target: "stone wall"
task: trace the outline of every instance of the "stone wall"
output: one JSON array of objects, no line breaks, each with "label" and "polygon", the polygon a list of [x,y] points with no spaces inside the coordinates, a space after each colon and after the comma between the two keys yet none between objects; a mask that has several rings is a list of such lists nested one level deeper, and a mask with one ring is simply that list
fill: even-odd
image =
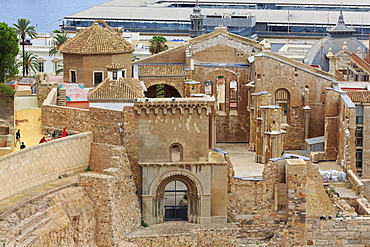
[{"label": "stone wall", "polygon": [[335,218],[331,220],[321,220],[317,218],[313,219],[314,218],[307,219],[306,226],[306,246],[360,246],[364,247],[369,245],[370,241],[370,218],[364,217],[358,217],[354,219],[346,218],[347,219],[339,218]]},{"label": "stone wall", "polygon": [[119,124],[123,122],[123,115],[121,111],[99,108],[80,109],[43,104],[42,107],[42,115],[41,113],[42,124],[44,128],[49,127],[53,127],[57,129],[61,129],[66,126],[68,131],[80,132],[91,131],[94,133],[94,142],[103,143],[114,145],[121,145],[121,134],[120,130],[121,126]]},{"label": "stone wall", "polygon": [[90,155],[91,145],[93,137],[91,132],[87,132],[58,139],[45,143],[23,149],[4,156],[0,158],[0,200],[14,195],[20,192],[39,185],[53,181],[58,178],[59,175],[83,170],[88,166]]},{"label": "stone wall", "polygon": [[302,147],[302,143],[304,143],[304,121],[303,108],[296,107],[294,108],[290,108],[290,117],[288,121],[289,125],[290,126],[286,128],[286,133],[284,137],[284,149],[287,150],[292,150],[301,149]]},{"label": "stone wall", "polygon": [[213,121],[214,105],[214,99],[203,98],[201,99],[176,99],[174,102],[169,99],[151,99],[148,101],[142,101],[135,103],[134,109],[138,120],[138,140],[139,144],[138,155],[140,162],[171,162],[171,146],[175,144],[179,146],[181,150],[181,161],[187,162],[199,161],[202,156],[204,160],[208,155],[208,150],[215,144],[211,143],[213,133],[209,130]]},{"label": "stone wall", "polygon": [[89,122],[89,112],[88,110],[72,108],[58,106],[52,105],[42,105],[41,120],[43,127],[53,127],[57,129],[62,129],[63,127],[67,127],[67,133],[69,129],[70,130],[78,132],[82,132],[89,131],[90,127]]},{"label": "stone wall", "polygon": [[113,156],[121,155],[120,151],[119,150],[123,147],[119,146],[112,145],[101,143],[97,143],[93,142],[91,146],[91,150],[90,161],[89,163],[90,167],[93,171],[103,173],[104,170],[109,168],[112,167],[112,166],[110,158]]},{"label": "stone wall", "polygon": [[78,184],[86,188],[89,197],[94,203],[94,207],[97,222],[96,229],[96,240],[97,246],[107,247],[108,246],[116,246],[119,242],[123,240],[123,236],[140,227],[141,221],[140,205],[137,195],[137,191],[131,171],[130,165],[123,147],[115,149],[117,156],[110,157],[106,164],[111,163],[111,168],[104,170],[104,173],[91,172],[80,174]]},{"label": "stone wall", "polygon": [[[178,246],[187,247],[196,246],[201,247],[212,246],[216,247],[233,246],[240,246],[240,240],[238,236],[239,229],[235,225],[231,224],[216,225],[212,224],[213,225],[206,225],[202,228],[200,224],[198,229],[194,229],[191,231],[186,228],[186,233],[180,231],[185,231],[179,227],[172,230],[178,233],[174,234],[165,234],[161,233],[155,234],[149,234],[145,236],[135,236],[135,234],[131,234],[125,238],[125,241],[121,242],[120,247],[129,246],[140,246],[163,247],[169,247]],[[126,245],[129,243],[133,244],[135,245]],[[172,226],[166,226],[170,229]]]},{"label": "stone wall", "polygon": [[313,68],[286,58],[278,54],[269,52],[264,52],[263,54],[256,56],[255,67],[256,81],[254,91],[256,93],[263,91],[267,91],[271,92],[272,98],[272,104],[275,104],[275,93],[280,89],[285,89],[288,93],[288,124],[290,125],[285,136],[286,140],[284,145],[286,149],[301,149],[301,145],[304,144],[304,132],[305,134],[304,124],[303,107],[307,106],[311,109],[309,117],[309,123],[308,138],[320,136],[324,136],[325,124],[325,108],[329,106],[326,103],[326,87],[332,86],[332,81],[337,80],[334,76],[330,74]]},{"label": "stone wall", "polygon": [[38,107],[42,107],[41,106],[46,98],[47,98],[49,93],[53,88],[57,88],[58,83],[54,82],[40,82],[42,83],[37,83],[37,97]]},{"label": "stone wall", "polygon": [[217,142],[249,142],[249,123],[248,119],[250,119],[245,115],[240,114],[238,115],[229,115],[231,114],[225,115],[220,112],[216,117],[216,137]]},{"label": "stone wall", "polygon": [[228,214],[231,220],[238,223],[239,226],[243,228],[244,236],[246,238],[256,238],[267,239],[273,235],[280,223],[286,221],[286,214],[278,214],[276,210],[274,209],[275,203],[274,199],[268,196],[267,190],[273,190],[273,188],[266,188],[267,183],[264,179],[258,180],[251,179],[251,180],[234,179],[231,188],[231,193],[228,194]]}]

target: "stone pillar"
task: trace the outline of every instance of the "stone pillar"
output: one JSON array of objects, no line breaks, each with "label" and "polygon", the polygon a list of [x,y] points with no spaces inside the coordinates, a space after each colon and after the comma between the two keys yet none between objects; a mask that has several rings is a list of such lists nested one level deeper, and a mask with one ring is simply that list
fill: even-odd
[{"label": "stone pillar", "polygon": [[[368,124],[363,124],[363,144],[362,149],[363,147],[362,167],[362,177],[366,177],[370,176],[370,129]],[[363,122],[365,123],[369,123],[370,121],[370,104],[368,103],[363,103],[363,110],[364,108],[363,117]]]},{"label": "stone pillar", "polygon": [[200,207],[198,211],[199,212],[198,221],[199,224],[210,224],[211,222],[211,214],[210,216],[211,210],[211,195],[201,195],[199,201]]},{"label": "stone pillar", "polygon": [[287,210],[288,214],[288,220],[287,224],[289,228],[289,233],[290,237],[295,243],[290,243],[290,245],[299,246],[305,246],[305,237],[304,237],[306,217],[306,189],[307,169],[307,165],[305,161],[300,159],[291,159],[285,161],[285,169],[287,188],[288,202],[288,206]]},{"label": "stone pillar", "polygon": [[153,205],[154,200],[154,196],[150,195],[142,195],[142,217],[145,223],[150,224],[148,225],[156,223],[155,220],[152,215],[153,215],[153,209],[154,203]]},{"label": "stone pillar", "polygon": [[260,163],[264,161],[262,160],[263,156],[262,134],[264,131],[262,125],[263,127],[262,118],[262,112],[260,107],[263,106],[269,105],[271,101],[271,95],[270,93],[266,91],[261,91],[263,92],[255,93],[250,94],[253,98],[254,103],[253,106],[253,115],[250,116],[251,120],[250,127],[251,125],[250,136],[250,142],[249,149],[256,152],[256,162]]},{"label": "stone pillar", "polygon": [[335,64],[335,60],[334,56],[332,52],[332,48],[330,46],[329,51],[326,55],[327,59],[328,57],[329,63],[329,73],[331,73],[335,74],[336,67]]},{"label": "stone pillar", "polygon": [[262,116],[262,124],[261,128],[262,128],[263,141],[262,146],[263,144],[263,151],[261,160],[263,163],[267,163],[269,159],[273,158],[280,157],[283,150],[283,138],[285,131],[281,127],[281,118],[282,112],[280,107],[273,105],[267,106],[261,106]]},{"label": "stone pillar", "polygon": [[[303,109],[304,113],[304,139],[308,139],[309,137],[310,118],[310,112],[311,108],[309,106],[305,106]],[[305,150],[306,149],[305,144],[304,142],[302,149],[303,150]]]}]

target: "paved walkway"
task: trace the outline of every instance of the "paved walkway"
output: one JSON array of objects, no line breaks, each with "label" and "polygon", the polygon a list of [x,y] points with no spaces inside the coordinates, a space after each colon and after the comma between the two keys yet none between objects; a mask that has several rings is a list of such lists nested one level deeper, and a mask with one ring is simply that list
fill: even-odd
[{"label": "paved walkway", "polygon": [[216,147],[221,149],[229,153],[233,166],[235,172],[235,176],[243,177],[248,178],[258,178],[262,177],[262,173],[264,168],[264,164],[256,163],[255,160],[255,153],[248,150],[248,143],[216,143]]}]

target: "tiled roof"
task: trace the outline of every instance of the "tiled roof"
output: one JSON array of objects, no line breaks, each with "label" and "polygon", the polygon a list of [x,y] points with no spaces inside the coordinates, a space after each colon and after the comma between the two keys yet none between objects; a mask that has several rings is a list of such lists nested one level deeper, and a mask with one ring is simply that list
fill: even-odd
[{"label": "tiled roof", "polygon": [[140,80],[134,79],[131,81],[122,78],[117,81],[110,80],[108,77],[106,80],[99,84],[96,88],[89,92],[88,96],[88,100],[92,102],[92,101],[99,102],[109,101],[126,102],[131,102],[135,98],[140,98],[144,97],[143,91],[139,81]]},{"label": "tiled roof", "polygon": [[122,53],[133,52],[135,47],[127,41],[116,33],[109,30],[109,27],[103,27],[94,22],[92,26],[82,31],[62,45],[60,49],[61,53],[80,54],[117,54]]},{"label": "tiled roof", "polygon": [[347,94],[351,99],[354,103],[360,102],[365,103],[369,103],[370,101],[370,92],[368,91],[362,90],[360,91],[347,91]]},{"label": "tiled roof", "polygon": [[107,70],[111,71],[112,70],[119,70],[124,68],[125,67],[118,63],[114,62],[112,63],[111,64],[106,66]]}]

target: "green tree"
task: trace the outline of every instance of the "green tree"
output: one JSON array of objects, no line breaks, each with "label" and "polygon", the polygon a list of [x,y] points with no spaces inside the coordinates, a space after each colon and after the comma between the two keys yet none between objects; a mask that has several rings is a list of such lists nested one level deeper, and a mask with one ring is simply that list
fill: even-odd
[{"label": "green tree", "polygon": [[28,52],[25,52],[24,55],[21,56],[23,62],[18,64],[20,65],[24,64],[25,72],[26,76],[28,77],[30,71],[31,71],[36,74],[38,70],[39,66],[38,60],[37,59],[38,57],[32,53]]},{"label": "green tree", "polygon": [[[26,20],[26,19],[21,18],[19,19],[18,19],[16,24],[14,24],[15,29],[17,33],[20,37],[22,42],[22,58],[25,58],[25,40],[27,35],[31,38],[35,38],[37,34],[36,31],[35,27],[30,25],[31,24],[30,20]],[[25,76],[25,62],[23,59],[22,68],[22,75]]]},{"label": "green tree", "polygon": [[54,38],[53,44],[54,46],[50,48],[49,52],[49,56],[54,56],[59,52],[60,48],[60,46],[64,43],[70,38],[68,34],[64,33],[57,33]]},{"label": "green tree", "polygon": [[7,23],[1,21],[0,26],[0,83],[3,83],[13,77],[18,73],[18,69],[15,65],[15,59],[19,51],[17,34],[13,28],[9,27]]},{"label": "green tree", "polygon": [[132,62],[134,62],[138,60],[140,60],[140,58],[134,55],[132,55]]},{"label": "green tree", "polygon": [[151,40],[149,40],[150,45],[149,48],[149,52],[151,52],[151,54],[156,54],[160,52],[164,51],[168,49],[168,47],[166,44],[167,40],[165,37],[157,35],[154,35]]}]

